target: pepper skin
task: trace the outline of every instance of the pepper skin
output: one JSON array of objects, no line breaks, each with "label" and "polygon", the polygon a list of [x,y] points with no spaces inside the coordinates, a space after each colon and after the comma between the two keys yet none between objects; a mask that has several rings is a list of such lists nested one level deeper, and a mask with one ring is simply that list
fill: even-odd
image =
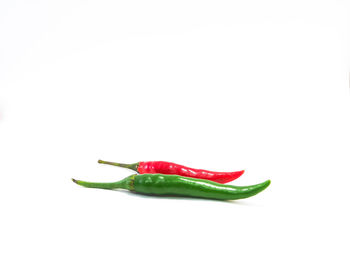
[{"label": "pepper skin", "polygon": [[220,183],[226,183],[234,180],[240,177],[244,172],[244,170],[240,171],[232,172],[215,172],[206,170],[190,168],[185,166],[169,162],[159,161],[144,162],[140,162],[132,164],[127,164],[111,162],[99,160],[99,163],[112,165],[131,169],[141,174],[152,174],[156,173],[165,174],[173,174],[188,177],[208,180]]},{"label": "pepper skin", "polygon": [[117,182],[109,183],[102,183],[88,182],[72,179],[76,183],[82,186],[92,188],[115,189],[120,188],[144,194],[161,195],[168,195],[185,196],[202,198],[224,200],[233,200],[247,198],[255,195],[262,191],[270,185],[270,179],[264,182],[259,184],[248,186],[238,186],[226,185],[214,182],[208,180],[189,178],[176,175],[152,174],[135,174]]}]

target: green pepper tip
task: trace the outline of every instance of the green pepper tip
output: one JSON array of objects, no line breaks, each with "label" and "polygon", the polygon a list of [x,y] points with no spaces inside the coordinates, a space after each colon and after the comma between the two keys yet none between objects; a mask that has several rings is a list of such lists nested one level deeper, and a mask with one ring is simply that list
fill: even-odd
[{"label": "green pepper tip", "polygon": [[263,183],[265,186],[266,189],[271,183],[271,180],[267,180]]}]

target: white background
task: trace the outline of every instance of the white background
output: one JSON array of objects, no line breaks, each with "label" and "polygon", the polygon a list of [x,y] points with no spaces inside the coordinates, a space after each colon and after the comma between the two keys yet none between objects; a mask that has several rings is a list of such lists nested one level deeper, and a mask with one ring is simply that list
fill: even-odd
[{"label": "white background", "polygon": [[[350,6],[348,1],[256,1],[252,0],[226,1],[154,1],[4,1],[0,3],[0,172],[1,179],[0,262],[283,262],[349,262],[350,107],[349,74]],[[249,199],[231,202],[177,198],[146,197],[125,192],[83,188],[72,183],[71,178],[99,181],[116,181],[131,174],[129,170],[97,164],[98,158],[121,162],[133,162],[151,160],[171,161],[197,168],[226,171],[246,169],[246,173],[232,184],[247,185],[271,179],[271,186],[260,194]]]}]

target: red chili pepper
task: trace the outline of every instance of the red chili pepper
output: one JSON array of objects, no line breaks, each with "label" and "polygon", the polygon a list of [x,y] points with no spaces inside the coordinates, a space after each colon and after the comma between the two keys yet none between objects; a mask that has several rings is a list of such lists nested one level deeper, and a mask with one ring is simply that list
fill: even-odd
[{"label": "red chili pepper", "polygon": [[99,163],[107,164],[131,169],[142,174],[152,174],[156,173],[165,174],[174,174],[189,177],[214,181],[220,183],[226,183],[234,180],[240,177],[244,172],[244,170],[233,172],[215,172],[206,170],[190,168],[185,166],[169,162],[160,161],[144,162],[140,162],[132,164],[127,164],[111,162],[99,160]]}]

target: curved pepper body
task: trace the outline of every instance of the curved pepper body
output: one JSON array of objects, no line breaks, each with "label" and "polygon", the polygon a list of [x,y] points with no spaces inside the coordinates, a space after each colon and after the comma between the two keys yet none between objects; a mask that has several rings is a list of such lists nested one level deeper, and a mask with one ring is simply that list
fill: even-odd
[{"label": "curved pepper body", "polygon": [[185,166],[169,162],[159,161],[152,161],[148,162],[139,162],[137,170],[140,174],[147,174],[145,173],[151,174],[155,173],[166,174],[170,174],[179,175],[187,177],[203,179],[212,181],[220,183],[226,183],[234,180],[240,177],[244,172],[244,170],[240,171],[232,172],[215,172],[206,170],[190,168]]},{"label": "curved pepper body", "polygon": [[239,186],[225,185],[207,180],[182,177],[177,175],[151,174],[144,174],[134,176],[134,190],[139,193],[159,195],[175,195],[197,197],[224,200],[231,200],[247,198],[257,194],[265,189],[270,183],[270,181],[255,185],[247,186]]},{"label": "curved pepper body", "polygon": [[240,177],[244,172],[244,170],[240,171],[232,172],[217,172],[199,169],[190,168],[185,166],[169,162],[161,161],[155,161],[141,162],[130,164],[119,163],[100,160],[97,162],[104,164],[112,165],[126,168],[131,169],[141,174],[151,174],[155,173],[166,174],[174,174],[187,177],[209,180],[220,183],[226,183],[234,180]]},{"label": "curved pepper body", "polygon": [[108,183],[102,183],[86,182],[72,179],[74,182],[85,187],[111,189],[121,188],[145,194],[162,195],[172,195],[185,196],[223,200],[233,200],[247,198],[255,195],[262,191],[270,185],[270,179],[264,182],[259,184],[248,186],[239,186],[225,185],[210,181],[201,179],[188,178],[176,175],[154,174],[140,174],[130,176],[118,182]]}]

